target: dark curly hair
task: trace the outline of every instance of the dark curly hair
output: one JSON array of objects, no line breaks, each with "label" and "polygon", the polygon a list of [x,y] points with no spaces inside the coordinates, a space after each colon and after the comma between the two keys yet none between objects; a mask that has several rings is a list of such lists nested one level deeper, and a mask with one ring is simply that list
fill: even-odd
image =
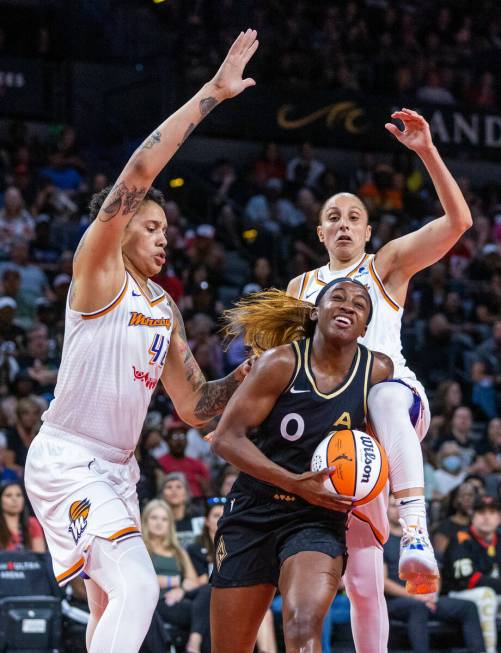
[{"label": "dark curly hair", "polygon": [[[2,509],[1,508],[1,500],[4,493],[9,487],[15,486],[20,488],[24,497],[24,488],[20,481],[8,481],[0,484],[0,550],[6,548],[11,540],[12,534],[9,529]],[[26,550],[30,550],[32,545],[29,527],[29,514],[27,506],[26,497],[22,511],[18,516],[18,528],[21,535],[23,545]]]},{"label": "dark curly hair", "polygon": [[[89,217],[91,222],[96,218],[106,199],[114,187],[115,186],[110,185],[92,196],[89,205]],[[158,204],[166,212],[166,201],[162,192],[154,187],[150,187],[144,196],[143,201],[152,201]]]}]

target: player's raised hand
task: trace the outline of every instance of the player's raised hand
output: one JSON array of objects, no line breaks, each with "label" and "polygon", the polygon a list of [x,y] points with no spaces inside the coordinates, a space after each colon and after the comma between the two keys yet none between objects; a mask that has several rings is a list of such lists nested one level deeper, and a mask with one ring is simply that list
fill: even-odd
[{"label": "player's raised hand", "polygon": [[244,33],[242,31],[232,45],[224,61],[212,80],[212,82],[216,87],[219,95],[224,99],[234,97],[238,95],[250,86],[254,86],[256,82],[251,78],[243,78],[244,71],[247,64],[257,50],[259,43],[257,39],[257,31],[249,29]]},{"label": "player's raised hand", "polygon": [[399,141],[408,148],[418,153],[425,151],[433,147],[433,143],[428,122],[419,114],[415,111],[404,108],[402,110],[392,113],[391,117],[402,121],[405,128],[402,130],[392,123],[386,123],[385,128]]},{"label": "player's raised hand", "polygon": [[315,472],[306,472],[297,476],[294,482],[287,489],[298,495],[310,503],[328,509],[338,511],[345,512],[351,509],[353,504],[353,497],[333,493],[325,487],[325,482],[336,468],[331,467]]}]

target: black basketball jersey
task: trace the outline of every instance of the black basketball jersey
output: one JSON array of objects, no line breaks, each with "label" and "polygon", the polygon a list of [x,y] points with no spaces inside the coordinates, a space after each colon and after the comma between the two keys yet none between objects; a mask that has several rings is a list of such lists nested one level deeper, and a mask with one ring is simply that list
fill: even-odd
[{"label": "black basketball jersey", "polygon": [[312,343],[311,339],[305,339],[291,344],[296,356],[296,368],[289,385],[278,399],[269,415],[253,435],[252,440],[266,456],[279,465],[294,473],[302,473],[309,470],[312,456],[317,446],[330,431],[348,429],[364,430],[367,410],[367,398],[374,355],[364,346],[359,344],[347,375],[340,385],[328,393],[323,393],[318,390],[311,364],[311,355]]}]

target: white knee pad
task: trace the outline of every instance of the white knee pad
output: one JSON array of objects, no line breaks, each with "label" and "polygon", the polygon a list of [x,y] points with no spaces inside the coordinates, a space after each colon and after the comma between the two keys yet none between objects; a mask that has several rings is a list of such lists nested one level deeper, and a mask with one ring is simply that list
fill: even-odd
[{"label": "white knee pad", "polygon": [[369,417],[378,438],[386,452],[389,462],[391,487],[393,492],[416,487],[424,487],[423,459],[419,439],[409,417],[409,411],[415,399],[411,389],[400,383],[380,383],[371,388],[368,398]]},{"label": "white knee pad", "polygon": [[94,541],[86,571],[91,578],[108,596],[108,604],[98,622],[92,637],[89,653],[137,653],[148,630],[159,596],[159,585],[150,557],[142,540],[138,536],[118,543],[113,543],[98,537]]}]

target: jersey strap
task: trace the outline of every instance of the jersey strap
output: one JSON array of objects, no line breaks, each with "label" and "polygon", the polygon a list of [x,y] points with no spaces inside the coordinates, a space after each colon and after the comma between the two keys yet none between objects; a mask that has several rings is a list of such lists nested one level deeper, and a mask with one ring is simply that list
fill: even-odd
[{"label": "jersey strap", "polygon": [[126,277],[122,288],[117,297],[105,307],[95,312],[89,313],[81,313],[81,318],[84,320],[89,320],[98,318],[103,316],[110,312],[117,307],[124,297],[126,293],[128,286],[128,277],[126,273]]},{"label": "jersey strap", "polygon": [[401,308],[390,296],[386,290],[375,268],[374,261],[373,257],[369,265],[369,271],[373,279],[380,291],[383,297],[392,309],[398,312]]}]

